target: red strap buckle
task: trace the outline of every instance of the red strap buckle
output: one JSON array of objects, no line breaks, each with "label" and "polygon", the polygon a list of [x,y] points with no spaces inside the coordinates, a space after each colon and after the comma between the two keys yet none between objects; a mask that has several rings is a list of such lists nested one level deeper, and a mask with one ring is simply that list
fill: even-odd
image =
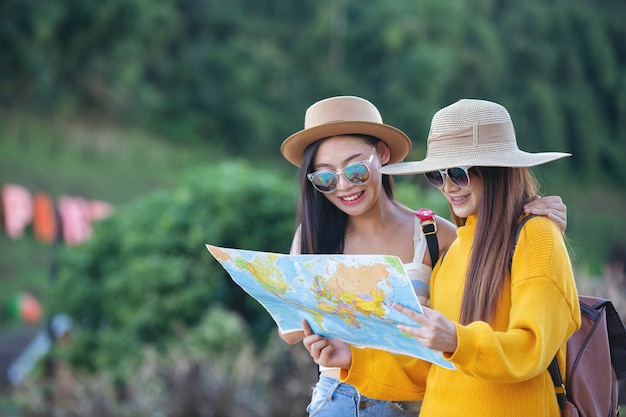
[{"label": "red strap buckle", "polygon": [[431,210],[426,208],[420,208],[416,213],[416,214],[420,219],[422,221],[433,220],[435,215],[434,211]]},{"label": "red strap buckle", "polygon": [[431,235],[437,233],[437,227],[434,218],[435,214],[432,210],[425,208],[421,208],[415,213],[420,219],[422,226],[422,231],[425,236]]}]

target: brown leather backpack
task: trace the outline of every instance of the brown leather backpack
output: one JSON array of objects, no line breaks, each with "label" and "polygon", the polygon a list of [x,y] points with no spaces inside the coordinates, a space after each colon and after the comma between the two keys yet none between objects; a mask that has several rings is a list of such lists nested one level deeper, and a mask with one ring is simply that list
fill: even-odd
[{"label": "brown leather backpack", "polygon": [[555,357],[549,368],[554,384],[563,417],[614,417],[619,415],[618,392],[618,380],[626,376],[626,331],[623,323],[611,301],[606,299],[584,296],[579,296],[581,311],[581,328],[567,341],[566,368],[566,380],[564,385]]},{"label": "brown leather backpack", "polygon": [[[555,357],[548,368],[554,383],[557,399],[563,417],[619,417],[618,390],[618,381],[626,376],[626,329],[621,318],[610,300],[601,298],[579,295],[581,314],[581,327],[567,340],[566,359],[566,381],[563,383],[559,367]],[[517,231],[518,236],[522,225],[535,215],[525,217],[519,224]]]}]

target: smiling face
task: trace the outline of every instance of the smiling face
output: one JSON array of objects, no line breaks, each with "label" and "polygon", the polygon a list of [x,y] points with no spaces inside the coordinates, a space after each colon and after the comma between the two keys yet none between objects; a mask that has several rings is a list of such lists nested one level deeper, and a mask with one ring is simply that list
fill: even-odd
[{"label": "smiling face", "polygon": [[369,165],[370,177],[366,184],[356,185],[347,180],[343,174],[339,173],[336,191],[324,194],[329,201],[341,210],[350,215],[356,215],[363,214],[376,204],[381,195],[385,195],[382,185],[382,176],[379,171],[381,163],[385,163],[389,156],[388,148],[380,144],[375,147],[360,138],[349,136],[336,136],[324,140],[320,145],[314,159],[314,171],[326,170],[337,171],[344,169],[348,165],[356,162],[367,161],[373,153],[374,155]]},{"label": "smiling face", "polygon": [[450,180],[447,175],[444,175],[444,186],[439,188],[449,202],[455,215],[461,218],[465,218],[478,213],[479,206],[482,199],[483,191],[483,182],[482,178],[474,173],[470,169],[469,173],[470,177],[470,183],[468,187],[464,188],[459,187]]}]

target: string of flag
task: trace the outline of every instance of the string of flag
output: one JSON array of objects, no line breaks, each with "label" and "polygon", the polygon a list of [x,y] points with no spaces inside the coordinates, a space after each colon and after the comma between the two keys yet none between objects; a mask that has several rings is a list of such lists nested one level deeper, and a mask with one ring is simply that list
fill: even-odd
[{"label": "string of flag", "polygon": [[93,200],[75,196],[63,195],[54,200],[49,194],[39,191],[32,193],[24,186],[12,183],[3,184],[1,191],[1,205],[2,223],[5,233],[12,239],[20,239],[31,225],[35,239],[47,243],[52,243],[59,235],[67,246],[76,246],[88,240],[93,235],[93,222],[106,218],[113,212],[113,207],[110,203],[100,200]]}]

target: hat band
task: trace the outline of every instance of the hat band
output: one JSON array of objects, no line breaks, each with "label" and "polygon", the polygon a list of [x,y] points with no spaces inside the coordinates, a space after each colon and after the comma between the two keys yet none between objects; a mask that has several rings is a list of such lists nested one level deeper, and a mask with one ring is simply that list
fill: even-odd
[{"label": "hat band", "polygon": [[447,131],[429,136],[428,141],[428,150],[431,151],[439,148],[443,148],[463,146],[469,146],[476,147],[482,145],[497,144],[508,145],[512,145],[517,149],[516,139],[512,122],[506,120],[506,122],[487,124],[476,124],[460,129],[451,131]]}]

